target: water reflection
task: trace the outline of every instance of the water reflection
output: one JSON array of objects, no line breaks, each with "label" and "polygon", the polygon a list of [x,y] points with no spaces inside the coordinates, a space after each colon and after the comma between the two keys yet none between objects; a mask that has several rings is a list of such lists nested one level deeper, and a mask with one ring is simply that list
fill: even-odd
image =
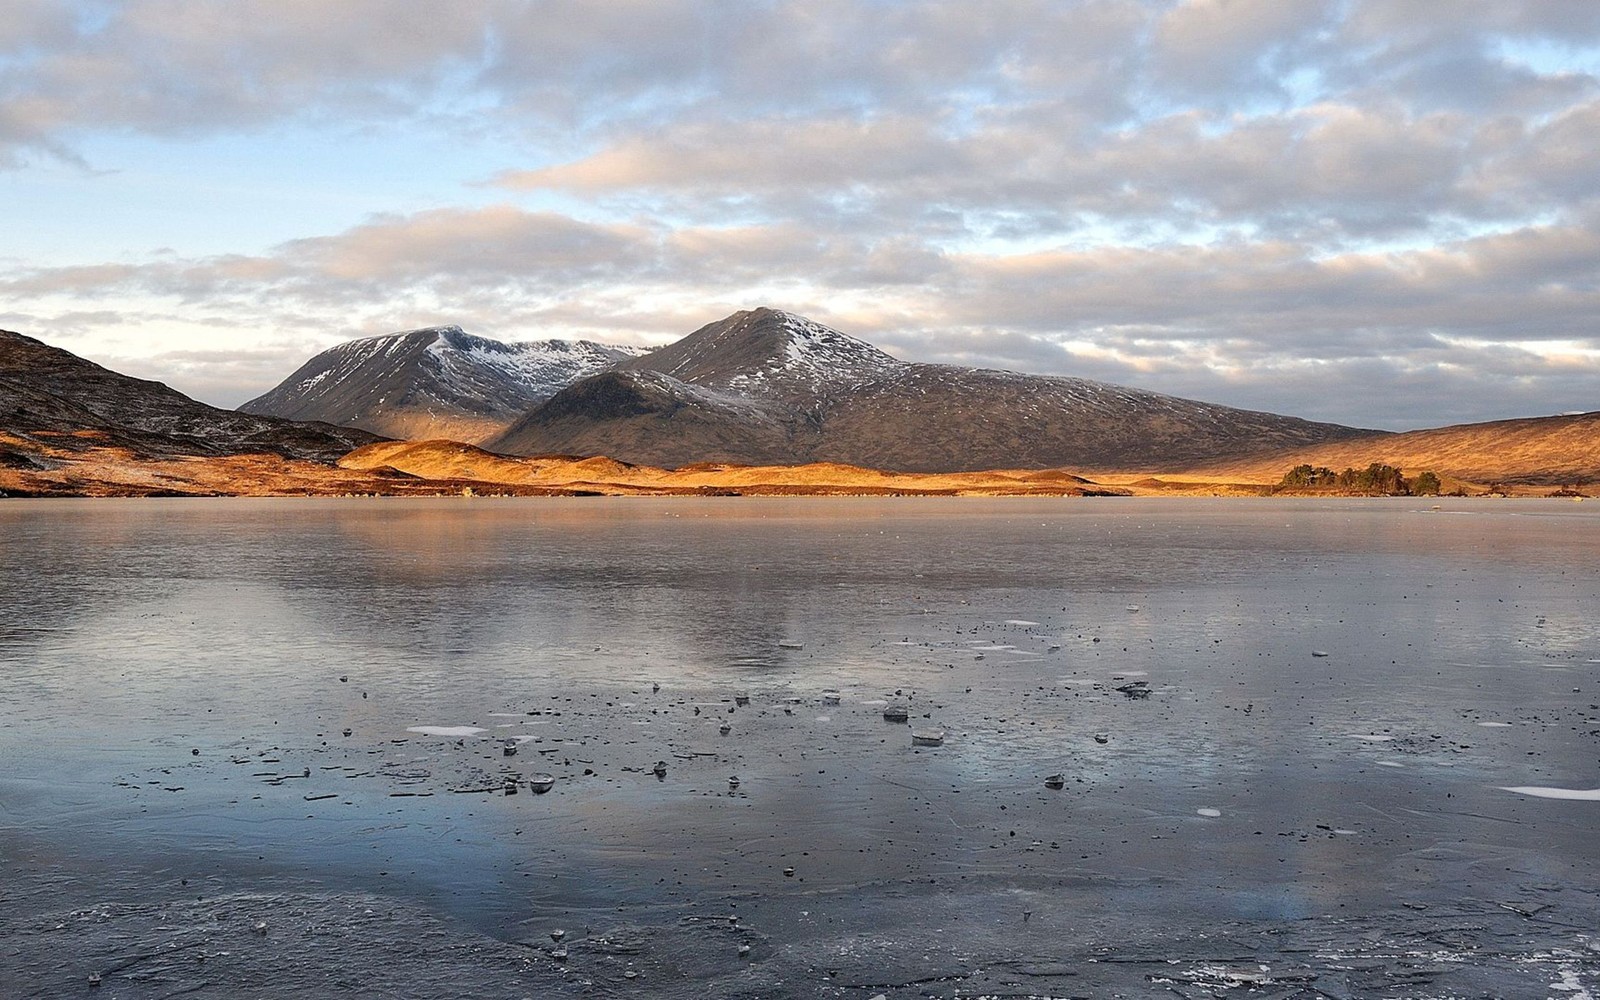
[{"label": "water reflection", "polygon": [[[357,881],[404,877],[506,921],[555,891],[519,888],[523,873],[560,866],[563,898],[613,900],[619,883],[657,901],[720,892],[839,891],[874,883],[1050,887],[1069,874],[1161,910],[1223,896],[1245,916],[1384,899],[1394,884],[1486,876],[1486,860],[1513,854],[1554,878],[1595,860],[1578,815],[1545,812],[1536,849],[1523,844],[1521,819],[1551,806],[1504,797],[1498,786],[1593,782],[1587,692],[1600,651],[1588,575],[1600,551],[1595,514],[1552,504],[1463,505],[1464,514],[1422,512],[1405,503],[804,500],[382,501],[17,502],[1,507],[0,749],[18,774],[74,788],[73,807],[7,786],[14,829],[104,836],[154,852],[196,850]],[[548,797],[465,798],[452,790],[535,764],[560,778]],[[945,747],[920,753],[880,716],[885,697],[903,698],[951,734]],[[510,764],[496,744],[416,738],[408,726],[468,724],[529,739]],[[1458,841],[1474,846],[1407,866],[1398,855]],[[1115,693],[1131,677],[1152,685],[1148,701]],[[339,793],[329,806],[309,805],[298,787]],[[644,779],[656,759],[670,761],[668,780]],[[1055,771],[1070,777],[1059,793],[1041,785]],[[823,688],[842,691],[840,706],[820,704]]]}]

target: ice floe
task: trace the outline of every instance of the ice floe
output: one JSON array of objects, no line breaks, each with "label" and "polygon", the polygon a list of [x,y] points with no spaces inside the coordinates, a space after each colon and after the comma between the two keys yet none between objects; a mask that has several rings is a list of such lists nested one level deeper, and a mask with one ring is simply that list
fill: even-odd
[{"label": "ice floe", "polygon": [[1600,801],[1600,788],[1590,789],[1572,789],[1542,786],[1501,786],[1501,790],[1532,797],[1567,800]]},{"label": "ice floe", "polygon": [[482,728],[471,726],[430,726],[424,725],[407,727],[406,731],[426,736],[460,738],[477,735],[486,731]]}]

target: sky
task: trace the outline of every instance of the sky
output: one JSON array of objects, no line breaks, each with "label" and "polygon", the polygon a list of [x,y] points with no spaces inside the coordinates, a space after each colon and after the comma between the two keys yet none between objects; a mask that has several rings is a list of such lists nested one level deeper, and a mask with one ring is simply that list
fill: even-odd
[{"label": "sky", "polygon": [[779,306],[867,340],[904,359],[1086,377],[1253,409],[1390,429],[1600,409],[1600,4],[1592,0],[922,0],[571,0],[339,0],[6,0],[0,43],[0,326],[228,407],[269,389],[317,351],[352,338],[445,323],[506,342],[561,337],[659,346],[739,309]]}]

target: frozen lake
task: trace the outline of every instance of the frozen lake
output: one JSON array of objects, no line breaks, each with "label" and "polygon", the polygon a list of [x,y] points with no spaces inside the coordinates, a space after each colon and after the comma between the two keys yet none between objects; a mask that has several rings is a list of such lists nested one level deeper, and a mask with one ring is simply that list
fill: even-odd
[{"label": "frozen lake", "polygon": [[[744,499],[4,501],[0,523],[0,995],[77,996],[93,974],[116,996],[323,996],[336,979],[353,995],[845,996],[1567,996],[1600,991],[1600,596],[1600,504],[1551,501]],[[914,748],[910,731],[938,728],[944,744]],[[883,720],[888,703],[908,708],[909,724]],[[526,784],[538,772],[555,778],[546,795]]]}]

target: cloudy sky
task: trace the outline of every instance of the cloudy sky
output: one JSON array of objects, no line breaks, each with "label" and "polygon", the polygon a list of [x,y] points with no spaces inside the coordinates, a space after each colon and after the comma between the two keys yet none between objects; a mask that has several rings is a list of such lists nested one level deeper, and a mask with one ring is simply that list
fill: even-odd
[{"label": "cloudy sky", "polygon": [[1600,408],[1600,3],[1590,0],[972,0],[968,2],[368,0],[6,0],[0,35],[0,325],[227,406],[266,390],[314,352],[348,338],[446,322],[504,341],[562,336],[659,345],[743,307],[780,305],[871,341],[903,358],[1085,376],[1230,404],[1387,429]]}]

